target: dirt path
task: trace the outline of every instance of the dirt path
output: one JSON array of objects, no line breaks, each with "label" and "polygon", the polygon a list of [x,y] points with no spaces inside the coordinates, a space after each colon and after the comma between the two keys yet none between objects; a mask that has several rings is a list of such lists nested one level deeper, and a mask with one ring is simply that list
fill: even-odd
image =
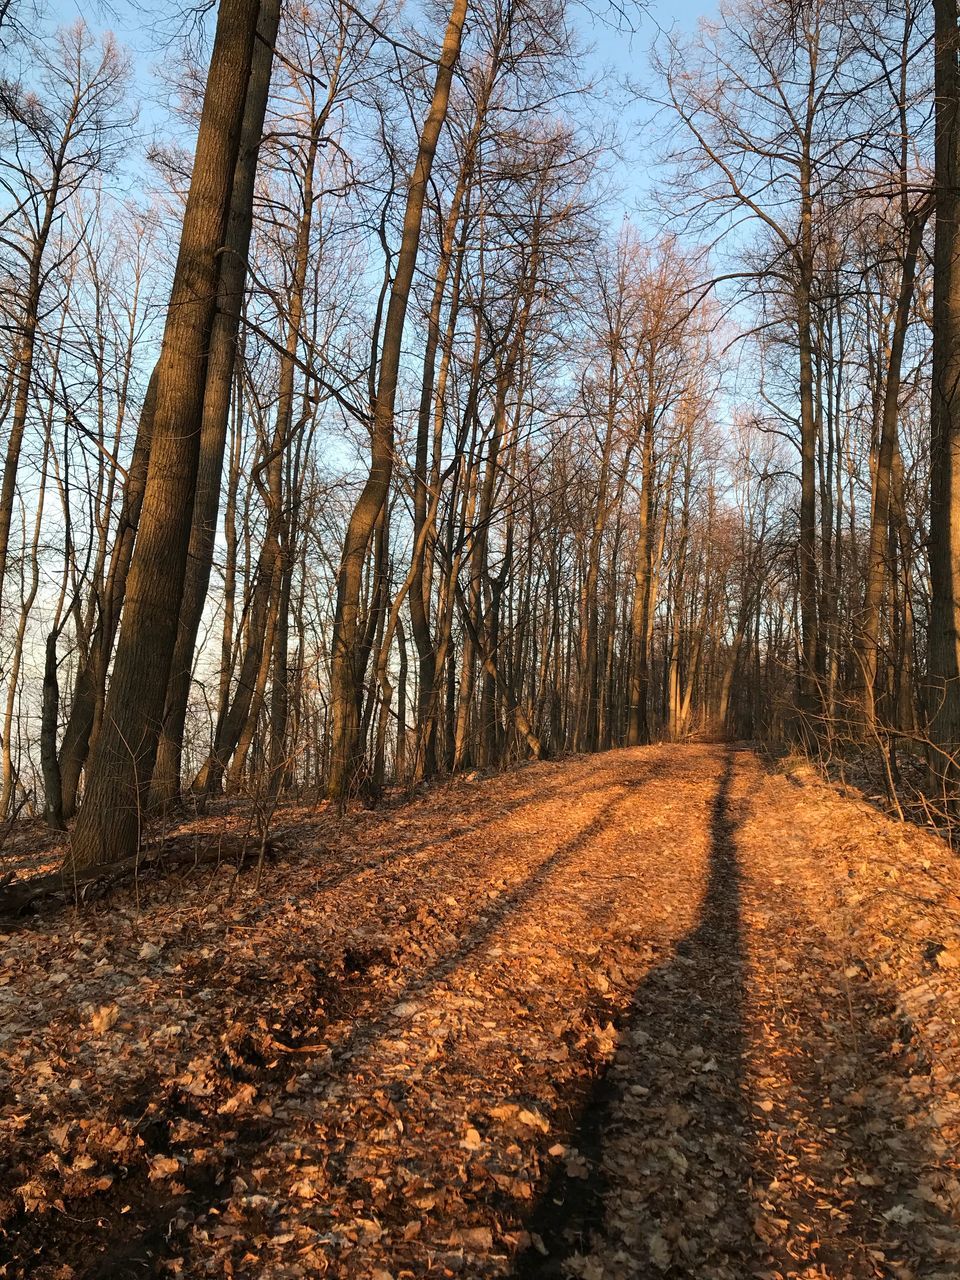
[{"label": "dirt path", "polygon": [[309,812],[287,814],[300,856],[267,869],[258,892],[251,875],[197,874],[176,885],[142,886],[140,905],[116,896],[97,911],[42,920],[0,939],[0,1275],[51,1277],[199,1276],[486,1277],[680,1278],[809,1277],[947,1280],[960,1274],[960,1029],[960,870],[940,841],[890,822],[808,776],[771,774],[745,749],[656,747],[525,768],[511,775],[447,787],[397,811],[352,816],[343,827]]}]

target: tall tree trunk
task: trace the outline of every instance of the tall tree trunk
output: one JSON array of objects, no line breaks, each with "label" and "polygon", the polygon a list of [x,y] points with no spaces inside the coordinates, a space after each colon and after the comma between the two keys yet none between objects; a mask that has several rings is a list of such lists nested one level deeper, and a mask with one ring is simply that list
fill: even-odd
[{"label": "tall tree trunk", "polygon": [[454,0],[437,69],[430,109],[421,132],[416,163],[409,184],[400,249],[398,253],[381,348],[380,373],[373,413],[369,474],[348,523],[338,580],[334,625],[331,683],[333,743],[327,794],[333,799],[343,801],[355,776],[360,745],[359,702],[366,670],[361,668],[360,601],[364,565],[373,532],[387,499],[393,467],[395,404],[407,307],[418,254],[424,205],[435,153],[447,112],[453,75],[460,51],[468,0]]},{"label": "tall tree trunk", "polygon": [[634,574],[635,589],[632,619],[632,655],[629,682],[629,699],[627,723],[627,746],[636,746],[649,741],[648,707],[649,663],[648,641],[651,621],[653,513],[653,430],[652,413],[647,413],[643,429],[642,454],[642,473],[638,537]]},{"label": "tall tree trunk", "polygon": [[279,565],[280,578],[276,625],[274,631],[270,712],[270,734],[268,794],[273,801],[277,798],[290,768],[290,761],[287,746],[287,723],[289,711],[289,620],[293,567],[292,528],[287,527]]},{"label": "tall tree trunk", "polygon": [[179,796],[183,737],[190,690],[193,657],[210,580],[221,491],[225,448],[233,389],[239,330],[252,229],[255,180],[280,13],[280,0],[261,0],[261,5],[224,246],[220,261],[217,310],[212,329],[203,404],[198,475],[184,589],[151,795],[152,804],[170,804]]},{"label": "tall tree trunk", "polygon": [[207,357],[216,308],[220,253],[226,231],[259,12],[259,0],[221,0],[178,256],[157,373],[154,428],[139,531],[131,565],[114,669],[80,814],[67,861],[67,871],[131,856],[138,847],[143,812],[153,771],[181,605],[197,475]]},{"label": "tall tree trunk", "polygon": [[59,704],[59,691],[57,657],[57,643],[60,633],[55,629],[48,633],[45,643],[45,655],[42,690],[40,737],[39,748],[44,791],[44,819],[54,830],[64,830],[65,824],[63,812],[61,779],[56,747]]},{"label": "tall tree trunk", "polygon": [[[214,748],[192,785],[195,793],[208,794],[218,790],[230,759],[244,738],[248,716],[259,714],[260,698],[256,696],[265,645],[267,607],[271,604],[275,610],[279,599],[288,601],[292,565],[290,544],[295,530],[288,504],[296,502],[295,495],[284,494],[284,460],[294,438],[299,435],[310,414],[309,400],[305,400],[302,414],[296,426],[293,420],[297,353],[300,342],[314,209],[314,176],[320,142],[336,92],[335,82],[331,82],[326,107],[312,120],[302,175],[302,204],[297,227],[285,343],[281,358],[276,416],[271,441],[264,445],[264,456],[255,473],[255,481],[264,468],[267,474],[266,488],[257,483],[267,509],[267,523],[250,609],[247,644],[233,701],[218,718]],[[287,618],[279,619],[271,613],[270,631],[285,644]],[[286,716],[286,703],[277,690],[273,710]]]},{"label": "tall tree trunk", "polygon": [[29,564],[29,582],[25,583],[26,591],[21,599],[9,674],[0,755],[2,766],[2,790],[0,794],[0,817],[6,817],[11,807],[17,779],[13,751],[13,731],[19,692],[20,673],[23,661],[27,627],[31,610],[36,599],[40,582],[40,560],[39,553],[50,447],[50,425],[48,421],[41,471],[40,486],[33,523],[32,537],[27,541],[26,517],[24,517],[24,570]]},{"label": "tall tree trunk", "polygon": [[[799,558],[799,598],[801,637],[801,652],[799,678],[800,708],[805,717],[815,716],[818,705],[818,674],[820,654],[817,601],[817,562],[816,491],[817,421],[814,404],[814,376],[812,328],[808,283],[804,279],[798,289],[798,338],[800,373],[799,388],[801,427],[801,484],[798,552]],[[805,730],[811,726],[805,718]]]},{"label": "tall tree trunk", "polygon": [[424,357],[417,434],[414,485],[414,540],[417,551],[410,593],[411,630],[417,651],[419,673],[417,770],[421,777],[430,778],[436,771],[436,724],[434,694],[437,668],[435,645],[430,622],[430,583],[427,571],[429,543],[422,535],[427,523],[428,493],[428,456],[432,424],[442,431],[445,382],[459,302],[459,263],[455,276],[440,379],[434,404],[436,358],[440,340],[440,318],[454,246],[453,240],[466,182],[465,163],[462,168],[446,222],[431,306]]},{"label": "tall tree trunk", "polygon": [[[218,789],[226,770],[226,791],[231,794],[239,789],[248,757],[264,705],[267,685],[270,673],[280,600],[281,578],[280,563],[276,560],[266,612],[256,630],[256,636],[249,635],[237,698],[231,706],[231,716],[236,726],[235,745],[229,756],[229,770],[215,758],[204,767],[213,770],[208,776],[207,795]],[[243,670],[254,657],[259,662],[252,680],[244,680]],[[201,791],[199,779],[194,790]]]},{"label": "tall tree trunk", "polygon": [[598,745],[599,701],[599,600],[598,591],[601,551],[608,513],[608,490],[618,397],[617,347],[612,341],[606,395],[605,425],[594,515],[587,551],[586,569],[581,597],[579,662],[581,675],[576,736],[574,749],[580,751],[595,751]]},{"label": "tall tree trunk", "polygon": [[[0,479],[0,615],[2,611],[3,586],[8,565],[9,542],[16,496],[17,476],[30,404],[44,274],[44,258],[54,222],[67,156],[71,125],[75,119],[78,100],[74,94],[72,113],[63,132],[58,149],[51,157],[52,183],[42,200],[42,212],[30,253],[18,344],[15,358],[16,374],[14,384],[13,411],[4,456],[2,475]],[[35,192],[31,191],[30,199],[35,199]]]},{"label": "tall tree trunk", "polygon": [[891,510],[891,493],[899,416],[902,359],[910,313],[917,260],[922,241],[924,218],[916,215],[911,221],[908,231],[888,357],[867,556],[865,593],[857,655],[863,690],[863,712],[866,725],[872,729],[876,719],[875,694],[878,659],[880,609],[887,569],[886,549]]},{"label": "tall tree trunk", "polygon": [[960,485],[960,67],[960,17],[957,0],[934,0],[936,125],[935,144],[935,186],[936,216],[934,249],[933,354],[931,397],[931,499],[929,549],[932,596],[929,641],[931,735],[943,755],[935,763],[936,772],[955,780],[956,768],[947,764],[960,746]]},{"label": "tall tree trunk", "polygon": [[800,201],[800,227],[795,257],[796,285],[795,298],[798,339],[801,477],[798,550],[801,645],[799,679],[799,703],[804,734],[813,731],[812,719],[819,709],[819,677],[821,658],[818,611],[817,550],[817,456],[819,417],[816,409],[812,299],[815,262],[812,147],[817,105],[815,74],[812,70],[808,87],[805,120],[800,139],[801,149],[799,169]]},{"label": "tall tree trunk", "polygon": [[59,760],[62,779],[64,817],[74,817],[81,777],[101,718],[108,669],[120,616],[145,491],[156,404],[157,372],[154,368],[146,390],[122,498],[116,534],[104,583],[99,615],[88,650],[77,672],[72,702],[60,749]]}]

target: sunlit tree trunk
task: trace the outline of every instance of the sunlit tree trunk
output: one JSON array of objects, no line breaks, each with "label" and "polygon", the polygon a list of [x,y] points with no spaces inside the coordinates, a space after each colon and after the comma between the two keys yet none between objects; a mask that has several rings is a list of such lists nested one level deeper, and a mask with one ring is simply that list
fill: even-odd
[{"label": "sunlit tree trunk", "polygon": [[463,27],[467,12],[467,0],[454,0],[438,64],[430,108],[421,132],[416,163],[409,184],[400,249],[397,256],[382,343],[379,379],[373,410],[370,463],[367,479],[348,523],[338,579],[333,642],[331,685],[333,744],[327,794],[339,801],[346,797],[356,773],[360,746],[359,697],[366,673],[361,664],[360,603],[364,563],[373,532],[387,499],[393,467],[395,406],[407,306],[418,254],[423,211],[436,149],[446,117],[453,74],[459,56]]},{"label": "sunlit tree trunk", "polygon": [[876,720],[875,692],[878,664],[880,610],[887,570],[886,550],[891,512],[891,495],[899,418],[902,362],[912,300],[917,260],[923,237],[923,218],[914,217],[908,230],[888,356],[875,474],[874,490],[867,555],[866,580],[860,634],[857,638],[857,654],[863,691],[863,712],[867,726],[872,729]]},{"label": "sunlit tree trunk", "polygon": [[222,483],[224,455],[233,389],[239,327],[253,222],[254,187],[280,12],[279,0],[262,0],[224,246],[220,259],[217,311],[212,328],[204,394],[198,475],[184,589],[151,796],[152,804],[169,804],[179,796],[184,727],[190,690],[192,664],[211,573]]},{"label": "sunlit tree trunk", "polygon": [[645,415],[641,446],[642,474],[637,543],[634,566],[634,598],[632,620],[632,656],[629,683],[629,698],[626,742],[629,747],[649,742],[648,706],[649,672],[649,635],[652,615],[654,478],[653,469],[653,431],[652,410]]},{"label": "sunlit tree trunk", "polygon": [[135,853],[153,771],[181,604],[199,457],[204,385],[211,332],[216,309],[220,251],[224,243],[259,12],[259,0],[221,0],[179,250],[156,379],[156,405],[144,501],[129,579],[114,668],[80,813],[67,860],[67,870],[110,862]]},{"label": "sunlit tree trunk", "polygon": [[943,756],[934,762],[937,774],[947,773],[946,762],[960,747],[960,483],[960,66],[960,17],[957,0],[934,0],[935,34],[935,187],[936,215],[934,253],[933,352],[931,399],[931,497],[929,550],[932,593],[929,644],[931,733]]}]

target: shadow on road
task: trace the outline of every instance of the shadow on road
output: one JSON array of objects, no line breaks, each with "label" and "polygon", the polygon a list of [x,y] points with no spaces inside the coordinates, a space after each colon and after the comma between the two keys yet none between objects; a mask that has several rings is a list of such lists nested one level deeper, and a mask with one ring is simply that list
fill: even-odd
[{"label": "shadow on road", "polygon": [[[571,1177],[562,1164],[548,1185],[527,1226],[547,1251],[532,1247],[517,1259],[516,1278],[570,1275],[569,1262],[606,1240],[655,1273],[672,1263],[693,1275],[704,1261],[696,1234],[710,1235],[710,1251],[742,1257],[752,1241],[749,1196],[750,1121],[744,1105],[742,1025],[743,973],[740,915],[740,882],[735,843],[738,820],[729,800],[735,756],[728,753],[711,808],[708,881],[697,927],[680,941],[669,961],[650,972],[636,993],[615,1060],[581,1101],[580,1119],[571,1142],[591,1171],[589,1178]],[[710,1232],[690,1231],[695,1219]]]},{"label": "shadow on road", "polygon": [[[844,984],[844,959],[826,921],[810,919],[787,927],[797,911],[775,910],[777,892],[792,902],[793,887],[778,880],[750,932],[759,1006],[746,1017],[744,928],[737,840],[753,799],[731,796],[736,754],[727,755],[711,808],[708,880],[697,925],[639,986],[612,1064],[574,1104],[569,1141],[581,1159],[561,1161],[526,1225],[535,1243],[516,1259],[514,1277],[684,1276],[701,1280],[741,1280],[753,1276],[833,1276],[862,1280],[884,1275],[944,1278],[958,1273],[943,1264],[960,1253],[960,1232],[938,1187],[949,1187],[951,1155],[916,1105],[917,1079],[931,1070],[893,992],[865,969],[862,980]],[[791,957],[783,981],[768,982],[782,955]]]},{"label": "shadow on road", "polygon": [[[164,1261],[184,1253],[187,1232],[210,1211],[220,1215],[233,1194],[232,1179],[241,1176],[249,1183],[280,1127],[276,1121],[241,1125],[233,1114],[208,1113],[191,1105],[187,1119],[204,1134],[203,1146],[211,1158],[195,1166],[195,1177],[184,1198],[163,1196],[149,1179],[146,1164],[142,1162],[92,1202],[95,1206],[81,1226],[85,1249],[76,1274],[87,1280],[125,1280],[129,1277],[164,1274]],[[302,1081],[313,1070],[322,1087],[340,1071],[348,1072],[355,1058],[399,1026],[397,1005],[422,1004],[534,904],[581,854],[608,829],[616,826],[630,797],[616,784],[603,790],[604,802],[565,839],[539,856],[532,854],[527,871],[494,902],[485,897],[458,937],[452,934],[422,971],[412,966],[406,981],[360,1013],[364,984],[343,991],[337,1005],[337,1022],[346,1028],[341,1038],[327,1037],[316,1059],[305,1051],[297,1057]],[[16,1233],[15,1260],[25,1276],[33,1274],[26,1261],[55,1255],[76,1256],[76,1218],[64,1215],[46,1218],[23,1213],[10,1225]],[[229,1045],[230,1071],[263,1091],[289,1076],[289,1065],[275,1054],[263,1054],[257,1036],[244,1035]],[[300,990],[293,1006],[257,1009],[275,1044],[296,1043],[299,1022],[310,1021],[309,991]],[[165,1096],[152,1074],[149,1080],[129,1081],[130,1093],[139,1100],[131,1109],[133,1114],[175,1114],[184,1100],[179,1096]],[[151,1155],[188,1157],[197,1139],[172,1140],[166,1121],[150,1135],[138,1124],[140,1140],[148,1136]],[[183,985],[188,999],[212,982],[210,969],[199,968]],[[328,1170],[347,1182],[346,1157],[336,1154],[328,1157]],[[254,1024],[254,1014],[237,1008],[235,1018],[246,1025]],[[419,882],[427,897],[433,865]],[[654,763],[638,769],[638,779],[649,779]],[[523,804],[539,803],[548,791],[523,799]],[[181,1207],[190,1209],[181,1221],[172,1221]],[[3,1272],[3,1237],[0,1233],[0,1277]],[[256,1220],[247,1227],[252,1236],[261,1228]],[[389,854],[371,865],[382,867],[391,860]],[[523,806],[518,802],[503,806],[504,813]],[[242,1240],[238,1210],[232,1219]],[[491,875],[497,862],[490,856]]]}]

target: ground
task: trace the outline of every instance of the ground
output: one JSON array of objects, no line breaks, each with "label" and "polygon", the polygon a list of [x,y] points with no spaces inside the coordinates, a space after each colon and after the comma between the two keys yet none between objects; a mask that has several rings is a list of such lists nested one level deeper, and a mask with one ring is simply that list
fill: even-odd
[{"label": "ground", "polygon": [[805,771],[777,771],[744,748],[699,744],[610,752],[445,786],[379,814],[284,811],[281,857],[237,876],[229,866],[151,876],[94,904],[39,913],[0,932],[0,1276],[71,1277],[575,1277],[597,1280],[811,1277],[949,1280],[960,1274],[960,1029],[960,868],[948,847],[927,832],[895,823]]}]

